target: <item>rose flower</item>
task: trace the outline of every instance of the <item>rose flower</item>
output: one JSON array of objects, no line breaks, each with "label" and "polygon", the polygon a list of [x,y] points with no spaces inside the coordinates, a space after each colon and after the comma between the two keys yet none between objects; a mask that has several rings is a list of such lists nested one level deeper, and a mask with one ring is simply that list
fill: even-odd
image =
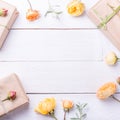
[{"label": "rose flower", "polygon": [[33,10],[32,5],[30,1],[31,0],[27,0],[28,3],[30,7],[30,10],[29,8],[26,14],[26,19],[30,21],[32,21],[37,20],[40,16],[40,14],[38,10]]},{"label": "rose flower", "polygon": [[57,120],[57,119],[54,114],[54,110],[56,106],[56,102],[54,98],[47,98],[45,99],[39,103],[37,107],[35,108],[35,112],[45,115],[50,115],[51,116],[56,120]]},{"label": "rose flower", "polygon": [[62,104],[64,111],[64,120],[66,120],[66,112],[69,112],[70,109],[72,109],[74,104],[73,103],[71,100],[64,100],[63,99]]},{"label": "rose flower", "polygon": [[109,97],[115,93],[117,88],[115,83],[111,82],[107,82],[109,83],[106,83],[99,88],[97,92],[97,94],[96,94],[99,99],[105,99]]},{"label": "rose flower", "polygon": [[113,52],[108,53],[105,57],[105,60],[106,64],[111,65],[117,64],[116,63],[118,59],[117,55]]},{"label": "rose flower", "polygon": [[67,5],[67,10],[70,15],[74,16],[78,16],[82,15],[85,9],[85,7],[84,3],[83,3],[79,0],[74,0]]},{"label": "rose flower", "polygon": [[69,111],[72,107],[73,109],[73,102],[69,100],[63,100],[62,105],[63,103],[63,107],[65,111]]},{"label": "rose flower", "polygon": [[1,9],[0,10],[0,16],[4,16],[3,17],[7,16],[8,10],[7,10],[3,8]]},{"label": "rose flower", "polygon": [[7,100],[15,100],[16,98],[16,91],[9,91],[8,96],[3,100],[1,101],[3,102]]},{"label": "rose flower", "polygon": [[30,21],[32,21],[37,20],[40,16],[39,12],[36,10],[28,9],[27,13],[26,14],[26,19]]}]

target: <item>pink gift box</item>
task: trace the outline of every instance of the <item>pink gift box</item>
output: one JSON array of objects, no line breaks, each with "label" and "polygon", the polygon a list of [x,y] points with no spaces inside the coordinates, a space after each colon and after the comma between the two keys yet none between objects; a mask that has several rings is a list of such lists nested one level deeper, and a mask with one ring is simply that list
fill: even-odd
[{"label": "pink gift box", "polygon": [[0,17],[0,48],[1,48],[10,30],[10,29],[15,21],[18,15],[18,12],[15,6],[9,4],[1,0],[0,1],[0,9],[7,9],[8,11],[8,13],[5,17],[1,16]]},{"label": "pink gift box", "polygon": [[[105,34],[114,45],[120,50],[120,9],[119,11],[120,7],[120,3],[119,0],[99,0],[99,2],[98,2],[88,11],[88,15],[91,20],[98,26],[100,26],[100,24],[102,24],[101,27],[99,27],[101,31]],[[108,20],[108,22],[105,23],[105,21],[107,21],[108,17],[109,15],[109,17],[113,14],[114,14],[114,10],[118,12],[115,13],[115,15],[112,16],[110,20]]]}]

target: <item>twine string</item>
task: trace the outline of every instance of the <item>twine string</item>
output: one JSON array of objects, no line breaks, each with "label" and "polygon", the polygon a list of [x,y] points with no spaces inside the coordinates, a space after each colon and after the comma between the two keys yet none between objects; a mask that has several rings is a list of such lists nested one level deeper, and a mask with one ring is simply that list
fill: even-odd
[{"label": "twine string", "polygon": [[93,10],[95,14],[99,17],[102,22],[98,25],[98,28],[102,28],[106,29],[106,24],[117,14],[120,10],[120,6],[118,6],[115,10],[114,7],[108,4],[107,5],[114,11],[109,15],[108,15],[104,18],[101,17],[96,10]]},{"label": "twine string", "polygon": [[0,105],[3,109],[5,114],[9,113],[8,112],[5,107],[1,99],[0,100]]}]

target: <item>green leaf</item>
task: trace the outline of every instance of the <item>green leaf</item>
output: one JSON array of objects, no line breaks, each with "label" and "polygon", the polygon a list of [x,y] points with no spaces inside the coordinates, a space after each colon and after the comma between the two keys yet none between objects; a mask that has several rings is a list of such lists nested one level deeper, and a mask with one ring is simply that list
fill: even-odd
[{"label": "green leaf", "polygon": [[85,108],[87,105],[87,103],[86,103],[82,105],[82,108]]},{"label": "green leaf", "polygon": [[80,117],[83,119],[85,119],[87,116],[87,114],[84,114]]},{"label": "green leaf", "polygon": [[71,118],[71,120],[80,120],[80,118]]},{"label": "green leaf", "polygon": [[77,110],[75,114],[77,116],[75,118],[71,118],[71,120],[82,120],[86,118],[87,116],[86,112],[85,114],[84,111],[84,110],[87,105],[87,103],[83,103],[83,104],[78,103],[77,105],[76,103],[76,110]]},{"label": "green leaf", "polygon": [[79,117],[78,112],[77,114],[76,112],[76,117],[80,118]]}]

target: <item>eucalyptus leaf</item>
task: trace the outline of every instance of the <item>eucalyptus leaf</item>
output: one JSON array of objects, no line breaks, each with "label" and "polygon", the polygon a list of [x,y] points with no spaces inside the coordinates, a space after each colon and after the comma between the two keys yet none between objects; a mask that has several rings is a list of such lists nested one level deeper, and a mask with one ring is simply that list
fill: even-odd
[{"label": "eucalyptus leaf", "polygon": [[87,116],[88,115],[84,112],[87,105],[87,103],[82,104],[78,103],[77,105],[76,103],[76,114],[75,112],[76,117],[75,118],[71,118],[71,120],[84,120]]},{"label": "eucalyptus leaf", "polygon": [[80,118],[71,118],[71,120],[80,120]]}]

